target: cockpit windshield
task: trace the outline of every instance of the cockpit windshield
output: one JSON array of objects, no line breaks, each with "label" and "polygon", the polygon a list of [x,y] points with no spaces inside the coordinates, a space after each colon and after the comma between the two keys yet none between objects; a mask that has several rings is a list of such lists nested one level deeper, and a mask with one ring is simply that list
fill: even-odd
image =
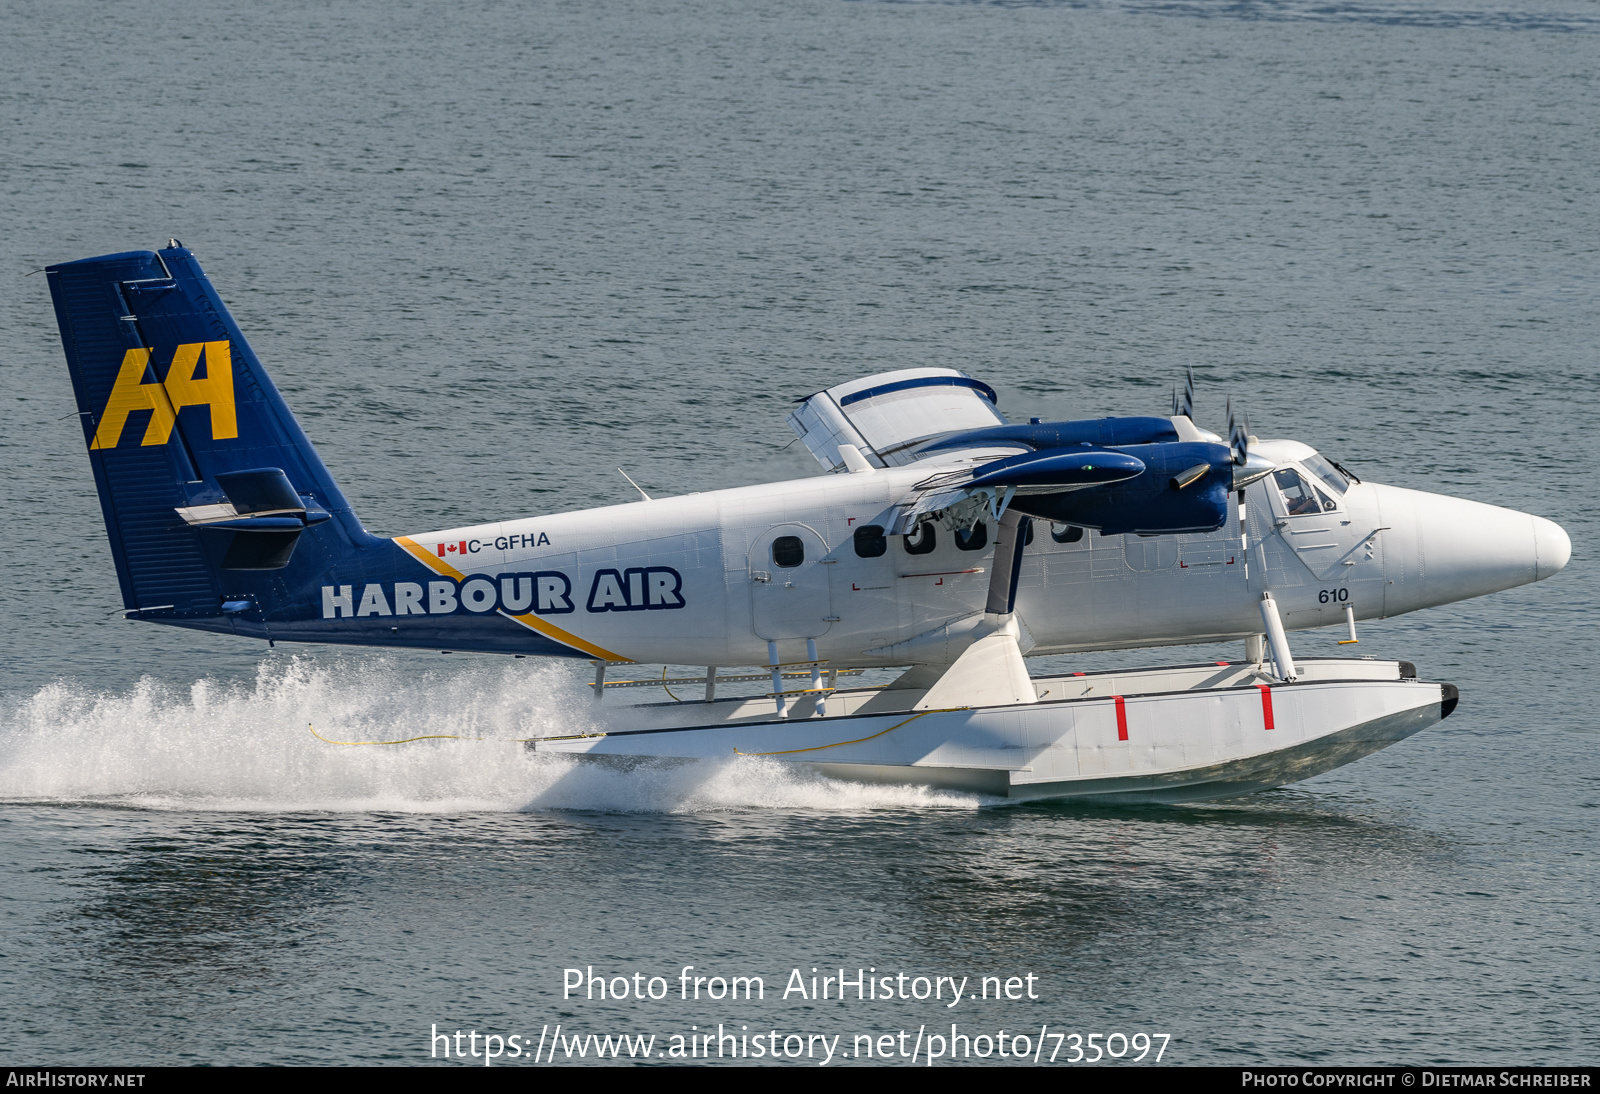
[{"label": "cockpit windshield", "polygon": [[1336,494],[1343,495],[1349,484],[1349,480],[1335,465],[1319,454],[1315,453],[1299,462]]},{"label": "cockpit windshield", "polygon": [[1292,516],[1318,514],[1326,511],[1331,512],[1337,508],[1337,503],[1310,484],[1298,471],[1291,467],[1278,470],[1273,473],[1274,480],[1284,500],[1288,513]]}]

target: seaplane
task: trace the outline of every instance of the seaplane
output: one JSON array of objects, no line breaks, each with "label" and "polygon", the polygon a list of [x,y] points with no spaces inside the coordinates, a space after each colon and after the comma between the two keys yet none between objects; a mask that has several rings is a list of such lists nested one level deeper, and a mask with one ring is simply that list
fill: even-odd
[{"label": "seaplane", "polygon": [[[1309,778],[1391,745],[1449,716],[1460,700],[1455,685],[1424,680],[1409,661],[1294,655],[1289,635],[1334,626],[1357,642],[1357,625],[1549,578],[1569,561],[1570,538],[1554,521],[1504,508],[1366,481],[1302,442],[1257,439],[1230,405],[1225,435],[1196,424],[1192,373],[1168,415],[1010,422],[987,383],[952,368],[910,368],[850,380],[798,399],[787,422],[826,472],[813,477],[387,537],[364,528],[189,248],[170,245],[58,264],[47,275],[127,617],[257,640],[464,651],[592,661],[592,701],[573,713],[574,732],[528,742],[537,752],[674,761],[755,755],[844,779],[937,785],[1006,798],[1170,803],[1241,796]],[[1034,675],[1029,657],[1237,640],[1239,660]],[[649,685],[638,704],[604,696]]]}]

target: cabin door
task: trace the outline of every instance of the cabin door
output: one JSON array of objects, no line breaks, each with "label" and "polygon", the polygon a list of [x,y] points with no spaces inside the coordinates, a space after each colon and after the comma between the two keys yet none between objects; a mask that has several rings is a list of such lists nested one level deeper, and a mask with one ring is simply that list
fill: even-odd
[{"label": "cabin door", "polygon": [[765,641],[819,637],[830,629],[833,615],[827,569],[822,562],[828,550],[822,537],[807,525],[793,523],[776,526],[760,536],[752,546],[749,562],[754,632]]}]

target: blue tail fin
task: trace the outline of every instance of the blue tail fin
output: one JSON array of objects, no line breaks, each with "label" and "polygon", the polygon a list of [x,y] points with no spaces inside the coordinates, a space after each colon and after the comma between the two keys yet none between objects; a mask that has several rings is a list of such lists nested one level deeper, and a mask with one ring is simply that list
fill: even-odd
[{"label": "blue tail fin", "polygon": [[365,531],[193,256],[175,243],[159,252],[129,252],[50,266],[47,274],[126,608],[147,617],[211,629],[238,630],[227,617],[263,619],[296,586],[356,551],[384,543]]}]

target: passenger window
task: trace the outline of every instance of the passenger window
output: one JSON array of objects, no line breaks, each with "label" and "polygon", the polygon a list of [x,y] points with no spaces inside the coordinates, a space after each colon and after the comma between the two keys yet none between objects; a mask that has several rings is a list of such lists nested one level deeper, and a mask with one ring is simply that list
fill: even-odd
[{"label": "passenger window", "polygon": [[934,525],[925,522],[918,524],[914,530],[903,537],[905,549],[908,554],[917,555],[930,553],[936,549],[936,537]]},{"label": "passenger window", "polygon": [[887,542],[884,530],[880,525],[865,525],[854,532],[854,549],[858,557],[867,558],[879,557],[885,554],[887,547]]},{"label": "passenger window", "polygon": [[800,538],[793,536],[781,536],[772,542],[772,555],[774,566],[781,568],[796,568],[804,562],[804,545]]},{"label": "passenger window", "polygon": [[975,523],[968,533],[958,529],[955,533],[956,544],[959,549],[965,551],[978,551],[986,547],[988,539],[986,523]]},{"label": "passenger window", "polygon": [[1284,500],[1289,515],[1312,515],[1337,509],[1336,503],[1310,485],[1297,471],[1291,468],[1274,471],[1274,479]]},{"label": "passenger window", "polygon": [[1057,543],[1064,544],[1078,542],[1083,538],[1084,532],[1082,528],[1077,526],[1052,523],[1051,528],[1051,538]]}]

